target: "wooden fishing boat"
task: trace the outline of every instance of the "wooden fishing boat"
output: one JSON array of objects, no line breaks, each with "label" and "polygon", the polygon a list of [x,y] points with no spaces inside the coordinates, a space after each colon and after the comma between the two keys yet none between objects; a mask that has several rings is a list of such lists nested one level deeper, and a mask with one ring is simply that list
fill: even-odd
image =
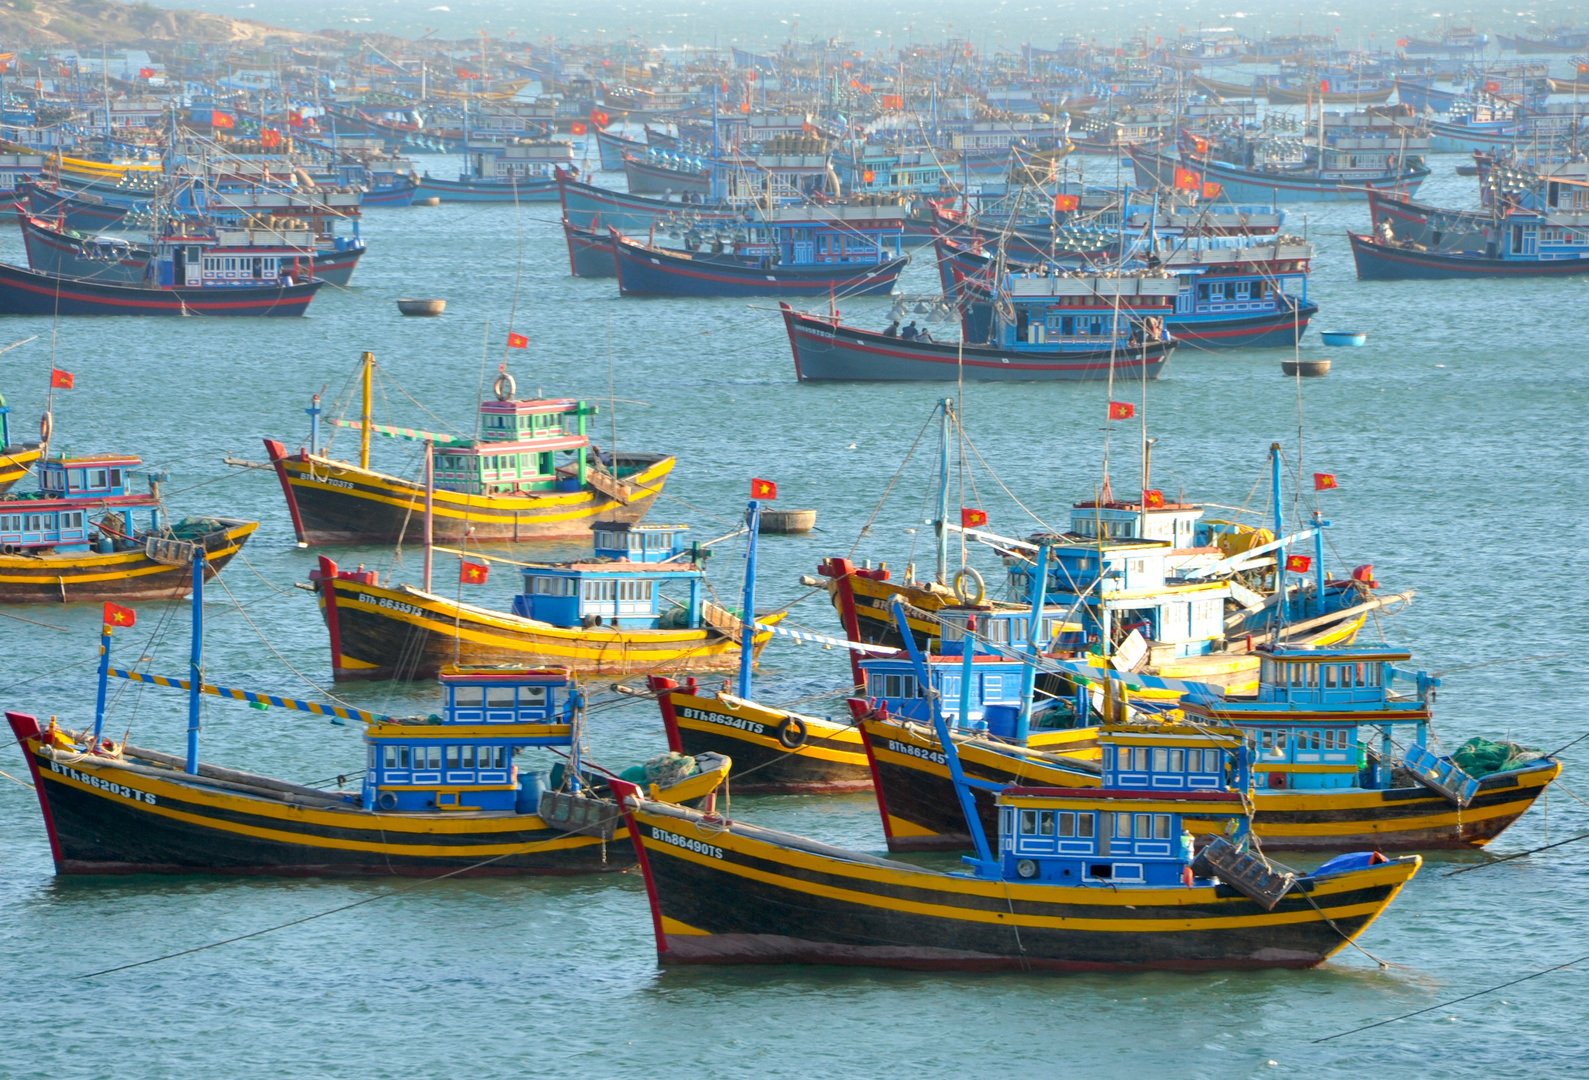
[{"label": "wooden fishing boat", "polygon": [[13,443],[11,439],[10,422],[11,407],[6,405],[4,397],[0,394],[0,496],[9,491],[29,473],[46,450],[51,423],[50,417],[47,413],[41,425],[41,441]]},{"label": "wooden fishing boat", "polygon": [[[1181,707],[1193,724],[1231,726],[1246,732],[1253,744],[1252,828],[1267,850],[1342,850],[1366,845],[1382,851],[1419,851],[1483,847],[1525,813],[1561,771],[1560,762],[1544,758],[1472,779],[1469,791],[1456,792],[1448,759],[1434,787],[1415,765],[1426,756],[1415,750],[1399,755],[1388,742],[1372,748],[1369,740],[1391,724],[1426,725],[1429,715],[1423,700],[1391,698],[1384,673],[1408,654],[1383,649],[1340,648],[1264,652],[1266,674],[1257,700],[1226,697],[1210,686],[1182,696]],[[972,843],[935,731],[922,723],[914,702],[875,695],[853,703],[873,770],[878,804],[890,851],[964,850]],[[1036,751],[1036,745],[983,738],[968,752],[973,735],[952,731],[965,771],[983,783],[975,792],[975,811],[984,829],[997,821],[996,793],[1005,786],[1088,786],[1076,780],[1077,766]],[[1267,675],[1271,664],[1302,671],[1302,663],[1351,665],[1353,687],[1321,689],[1329,708],[1287,700],[1292,696],[1321,698],[1320,688],[1288,687],[1288,675]],[[1100,671],[1093,684],[1107,683],[1104,712],[1146,697],[1137,678]],[[1380,686],[1354,686],[1360,666],[1364,683],[1375,680]],[[1188,828],[1198,834],[1207,828],[1193,820]]]},{"label": "wooden fishing boat", "polygon": [[745,221],[747,216],[743,208],[725,203],[703,203],[645,197],[599,187],[579,180],[569,170],[559,169],[556,175],[557,188],[564,218],[577,227],[591,229],[597,227],[598,219],[602,227],[614,227],[626,233],[639,234],[671,220],[686,219],[695,224],[731,226]]},{"label": "wooden fishing boat", "polygon": [[35,179],[20,181],[17,186],[18,195],[26,201],[26,210],[35,217],[60,219],[65,227],[87,233],[119,228],[130,212],[148,213],[152,207],[153,192],[107,197],[98,193],[76,190],[68,187],[50,188]]},{"label": "wooden fishing boat", "polygon": [[624,155],[629,154],[643,154],[647,147],[647,143],[627,138],[599,126],[594,132],[599,154],[601,170],[607,172],[624,172]]},{"label": "wooden fishing boat", "polygon": [[[72,277],[107,283],[144,284],[150,275],[150,265],[157,260],[156,245],[147,242],[135,243],[121,236],[91,235],[36,216],[18,215],[30,269],[51,276]],[[364,244],[319,246],[310,235],[292,236],[293,261],[305,276],[338,286],[347,286],[365,249]],[[251,260],[255,252],[252,233],[229,230],[208,235],[183,236],[184,246],[198,248],[199,281],[203,280],[204,257]],[[257,248],[262,257],[281,258],[281,245],[289,239],[275,231],[265,231],[266,244]]]},{"label": "wooden fishing boat", "polygon": [[[707,197],[712,191],[712,169],[696,159],[681,159],[677,164],[662,160],[655,151],[649,154],[643,151],[639,154],[625,153],[622,164],[630,194],[644,196],[670,196],[676,194]],[[693,160],[697,167],[692,168],[688,162]]]},{"label": "wooden fishing boat", "polygon": [[[1372,235],[1348,232],[1359,280],[1436,280],[1484,277],[1562,277],[1589,273],[1589,244],[1576,242],[1585,233],[1551,226],[1545,215],[1525,213],[1519,216],[1509,215],[1496,240],[1489,241],[1484,250],[1436,250],[1414,242],[1385,241]],[[1563,234],[1575,239],[1546,244],[1541,235]]]},{"label": "wooden fishing boat", "polygon": [[418,182],[415,197],[438,197],[444,202],[550,202],[558,197],[557,171],[573,168],[574,150],[571,142],[552,140],[537,140],[504,146],[499,152],[472,151],[467,154],[468,164],[457,180],[444,180],[424,175]]},{"label": "wooden fishing boat", "polygon": [[681,682],[664,676],[648,676],[648,686],[657,697],[671,750],[686,754],[731,752],[736,772],[730,775],[733,790],[742,793],[803,793],[866,790],[872,787],[871,772],[856,724],[769,707],[722,692],[712,693],[698,686],[694,677]]},{"label": "wooden fishing boat", "polygon": [[[1272,105],[1311,105],[1322,101],[1323,105],[1338,105],[1361,106],[1387,103],[1396,88],[1395,84],[1382,82],[1371,84],[1361,89],[1321,91],[1316,83],[1307,87],[1286,87],[1270,82],[1259,91]],[[1332,77],[1331,86],[1336,81]]]},{"label": "wooden fishing boat", "polygon": [[[429,504],[434,541],[523,541],[586,537],[596,520],[640,521],[658,497],[676,461],[671,456],[638,452],[603,453],[590,442],[587,425],[598,409],[593,403],[571,399],[516,399],[516,384],[504,368],[494,385],[494,397],[481,404],[480,440],[375,424],[370,420],[375,360],[364,354],[362,420],[332,422],[361,432],[358,464],[336,460],[320,447],[316,411],[309,444],[291,455],[280,441],[265,439],[264,445],[282,486],[299,543],[398,543],[419,538]],[[429,443],[434,485],[427,500],[425,482],[391,476],[368,467],[371,434]]]},{"label": "wooden fishing boat", "polygon": [[[834,317],[798,312],[787,303],[779,302],[791,344],[797,378],[801,381],[955,381],[961,378],[974,381],[1090,381],[1114,377],[1127,379],[1158,378],[1178,345],[1169,337],[1132,346],[1108,347],[1108,338],[1091,346],[1033,347],[1011,343],[1007,348],[913,340],[842,324]],[[1112,300],[1107,306],[1112,321],[1114,311]]]},{"label": "wooden fishing boat", "polygon": [[[192,285],[149,286],[111,283],[39,273],[0,263],[0,315],[71,316],[302,316],[324,282],[317,280],[293,280],[286,274],[272,276],[269,284],[212,286]],[[290,261],[290,251],[281,254]]]},{"label": "wooden fishing boat", "polygon": [[[1241,817],[1240,796],[1218,782],[1167,793],[1128,786],[1143,777],[1128,767],[1107,769],[1099,789],[1019,787],[1001,792],[996,849],[976,826],[977,853],[968,872],[948,873],[890,861],[718,816],[647,800],[638,790],[614,782],[646,879],[660,963],[823,963],[924,969],[1052,971],[1314,966],[1343,948],[1383,910],[1422,864],[1418,856],[1390,859],[1371,851],[1342,856],[1303,876],[1240,845],[1218,838],[1195,856],[1183,826],[1188,819],[1228,822]],[[1241,741],[1216,728],[1190,736],[1229,761],[1238,780],[1246,770]],[[962,799],[968,789],[952,747],[947,755]],[[1106,740],[1149,741],[1152,736],[1109,734]]]},{"label": "wooden fishing boat", "polygon": [[[625,836],[614,814],[580,834],[549,824],[540,811],[565,809],[539,773],[513,759],[520,751],[567,747],[575,758],[565,775],[580,776],[574,732],[583,701],[567,670],[454,670],[441,675],[445,703],[437,717],[395,717],[110,668],[101,664],[101,703],[108,676],[190,691],[190,740],[187,758],[102,739],[102,712],[92,730],[74,731],[12,711],[5,715],[25,754],[41,806],[57,874],[194,873],[295,876],[406,875],[485,876],[617,872],[633,867],[634,859],[610,843]],[[356,792],[327,791],[197,761],[199,693],[364,722],[370,763]],[[699,798],[720,783],[729,762],[695,762],[695,774],[655,791],[662,798]],[[581,798],[578,781],[561,802],[603,804]],[[108,621],[103,642],[107,651],[112,637]]]},{"label": "wooden fishing boat", "polygon": [[569,254],[571,275],[583,278],[611,278],[617,276],[617,269],[610,230],[598,224],[590,229],[582,229],[565,218],[562,223]]},{"label": "wooden fishing boat", "polygon": [[[226,518],[194,518],[166,524],[156,482],[149,493],[130,491],[132,476],[142,462],[129,455],[55,456],[39,461],[39,491],[0,495],[0,603],[53,603],[141,599],[178,599],[191,589],[190,570],[197,546],[206,551],[206,574],[218,574],[258,527],[258,523]],[[135,527],[132,515],[142,509],[151,513],[148,528]]]},{"label": "wooden fishing boat", "polygon": [[1365,198],[1368,190],[1403,190],[1412,194],[1429,174],[1427,166],[1410,164],[1379,171],[1341,166],[1339,160],[1351,160],[1351,153],[1327,148],[1324,168],[1301,164],[1293,168],[1251,169],[1210,158],[1181,156],[1128,146],[1138,185],[1174,187],[1177,169],[1197,174],[1199,183],[1218,183],[1228,199],[1239,202],[1324,201],[1354,201]]},{"label": "wooden fishing boat", "polygon": [[[583,563],[523,565],[524,587],[509,612],[488,609],[406,585],[380,585],[370,571],[340,571],[334,561],[322,556],[319,570],[312,576],[330,638],[333,671],[337,679],[428,677],[447,664],[561,664],[583,674],[624,677],[681,671],[725,671],[740,668],[744,629],[738,616],[702,598],[703,573],[671,542],[685,527],[602,522],[596,531],[595,557]],[[769,628],[753,633],[753,654],[760,654],[782,614],[758,617]],[[667,601],[660,589],[671,582],[689,588],[688,602]],[[630,548],[630,537],[656,544],[666,539],[668,547]]]},{"label": "wooden fishing boat", "polygon": [[666,249],[625,237],[617,228],[609,228],[620,293],[627,296],[642,295],[736,297],[783,296],[885,296],[891,293],[910,256],[876,254],[871,260],[819,261],[785,263],[771,256],[747,257],[726,252],[720,255]]}]

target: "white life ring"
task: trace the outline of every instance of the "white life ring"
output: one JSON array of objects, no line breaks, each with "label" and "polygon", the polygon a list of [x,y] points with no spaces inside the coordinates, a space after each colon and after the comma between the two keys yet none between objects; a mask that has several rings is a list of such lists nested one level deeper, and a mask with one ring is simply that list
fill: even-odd
[{"label": "white life ring", "polygon": [[499,374],[493,384],[493,391],[497,400],[505,402],[512,399],[516,394],[516,383],[513,377],[507,371],[504,363],[499,370]]},{"label": "white life ring", "polygon": [[[985,598],[986,592],[985,582],[979,572],[973,567],[967,566],[960,569],[953,578],[952,584],[955,595],[962,605],[969,606],[980,605]],[[967,576],[975,582],[976,590],[974,598],[969,599],[966,591],[963,586]]]}]

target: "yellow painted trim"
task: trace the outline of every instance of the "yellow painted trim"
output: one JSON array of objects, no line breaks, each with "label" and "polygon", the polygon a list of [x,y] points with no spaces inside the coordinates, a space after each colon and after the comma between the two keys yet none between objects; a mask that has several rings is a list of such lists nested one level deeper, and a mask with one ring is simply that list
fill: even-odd
[{"label": "yellow painted trim", "polygon": [[663,933],[670,935],[693,936],[710,936],[710,932],[701,930],[665,915],[660,917]]},{"label": "yellow painted trim", "polygon": [[535,737],[568,736],[572,730],[569,724],[511,723],[505,722],[500,724],[440,725],[380,724],[367,726],[366,735],[371,738],[465,738],[472,739],[508,736]]},{"label": "yellow painted trim", "polygon": [[895,837],[938,836],[933,830],[925,828],[914,823],[890,814],[888,818],[890,834]]}]

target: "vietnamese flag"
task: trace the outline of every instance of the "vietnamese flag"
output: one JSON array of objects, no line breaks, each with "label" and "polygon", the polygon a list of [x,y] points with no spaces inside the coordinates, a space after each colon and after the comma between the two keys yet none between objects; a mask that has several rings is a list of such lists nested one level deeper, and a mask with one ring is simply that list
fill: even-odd
[{"label": "vietnamese flag", "polygon": [[572,135],[584,135],[588,133],[588,128],[586,124],[578,121],[573,121],[570,126],[570,131]]},{"label": "vietnamese flag", "polygon": [[776,500],[777,496],[777,486],[775,482],[761,479],[753,478],[751,482],[751,497],[755,499]]},{"label": "vietnamese flag", "polygon": [[1129,403],[1110,401],[1109,406],[1109,419],[1118,420],[1130,419],[1134,417],[1134,406]]},{"label": "vietnamese flag", "polygon": [[1073,211],[1079,208],[1079,196],[1071,194],[1061,194],[1055,196],[1054,203],[1054,207],[1055,211]]},{"label": "vietnamese flag", "polygon": [[509,332],[507,339],[507,346],[510,348],[518,348],[523,349],[528,347],[528,340],[525,335]]},{"label": "vietnamese flag", "polygon": [[50,388],[74,389],[74,374],[61,370],[51,368]]},{"label": "vietnamese flag", "polygon": [[1338,486],[1335,474],[1321,473],[1313,473],[1315,489],[1317,491],[1336,489]]},{"label": "vietnamese flag", "polygon": [[273,148],[279,146],[282,140],[281,133],[275,129],[267,127],[261,129],[260,141],[263,148]]},{"label": "vietnamese flag", "polygon": [[963,528],[970,528],[985,525],[988,519],[985,511],[979,509],[961,508],[961,524]]},{"label": "vietnamese flag", "polygon": [[1222,184],[1214,182],[1204,182],[1202,185],[1202,197],[1206,199],[1211,199],[1219,197],[1222,193]]},{"label": "vietnamese flag", "polygon": [[221,112],[212,112],[211,117],[211,126],[215,128],[225,128],[229,129],[235,127],[235,121],[233,117],[228,114]]},{"label": "vietnamese flag", "polygon": [[289,110],[288,114],[290,127],[301,128],[305,127],[305,118],[301,112],[294,110]]},{"label": "vietnamese flag", "polygon": [[144,67],[139,69],[139,77],[145,79],[149,79],[155,76],[156,73],[154,69]]},{"label": "vietnamese flag", "polygon": [[485,584],[489,574],[489,567],[485,564],[471,562],[467,560],[461,560],[460,571],[460,583],[473,584]]},{"label": "vietnamese flag", "polygon": [[133,609],[121,606],[107,601],[104,605],[103,623],[107,629],[114,626],[131,627],[136,624],[136,613]]},{"label": "vietnamese flag", "polygon": [[1285,563],[1285,570],[1298,573],[1307,573],[1311,566],[1311,558],[1299,555],[1291,555],[1286,558]]},{"label": "vietnamese flag", "polygon": [[609,114],[604,111],[598,110],[593,110],[590,115],[590,122],[598,127],[604,128],[611,123]]},{"label": "vietnamese flag", "polygon": [[1174,185],[1177,189],[1197,191],[1201,183],[1197,173],[1177,166],[1174,175]]},{"label": "vietnamese flag", "polygon": [[1164,496],[1161,490],[1153,489],[1147,489],[1142,492],[1142,503],[1145,508],[1163,508],[1165,504]]}]

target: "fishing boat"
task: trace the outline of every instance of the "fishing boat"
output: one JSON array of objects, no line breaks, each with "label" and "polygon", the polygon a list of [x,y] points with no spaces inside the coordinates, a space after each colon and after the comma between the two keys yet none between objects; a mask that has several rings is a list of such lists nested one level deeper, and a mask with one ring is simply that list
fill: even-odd
[{"label": "fishing boat", "polygon": [[[1197,743],[1201,765],[1205,746],[1225,767],[1207,778],[1182,769],[1180,790],[1151,790],[1133,755],[1108,755],[1098,788],[1020,786],[1000,792],[996,848],[976,821],[971,825],[977,853],[961,874],[923,869],[721,817],[712,806],[702,811],[675,808],[647,798],[638,788],[614,782],[646,881],[660,963],[827,963],[939,970],[1113,970],[1315,966],[1349,944],[1388,904],[1422,864],[1418,855],[1389,859],[1375,852],[1354,852],[1301,875],[1246,847],[1240,789],[1246,777],[1246,749],[1238,733],[1215,727],[1168,738],[1148,732],[1101,731],[1100,742],[1153,752]],[[939,711],[933,719],[962,805],[971,790]],[[1218,837],[1195,854],[1185,825],[1193,821],[1235,823],[1232,838]],[[911,646],[919,686],[930,684],[920,656]]]},{"label": "fishing boat", "polygon": [[[1174,274],[1179,287],[1172,308],[1163,315],[1165,330],[1179,342],[1205,348],[1294,346],[1320,307],[1306,295],[1314,246],[1300,238],[1275,235],[1267,244],[1250,238],[1202,237],[1168,239],[1149,256],[1160,268]],[[941,236],[934,242],[941,272],[946,276],[946,298],[960,310],[963,336],[969,341],[985,341],[995,325],[989,286],[1001,260],[977,246]],[[1041,273],[1045,266],[1005,259],[1004,268],[1023,274]],[[1047,264],[1047,273],[1064,273],[1062,266]],[[1044,316],[1029,312],[1028,324]]]},{"label": "fishing boat", "polygon": [[[28,761],[58,874],[193,873],[294,876],[431,875],[485,876],[611,872],[629,869],[635,860],[608,844],[624,835],[611,818],[582,834],[549,825],[540,810],[556,813],[581,795],[578,728],[582,722],[583,696],[567,669],[451,669],[439,675],[443,696],[439,715],[398,717],[202,683],[202,618],[196,603],[190,679],[171,678],[111,667],[112,622],[130,626],[137,616],[130,608],[107,607],[102,643],[98,705],[92,728],[77,731],[15,711],[5,715]],[[363,723],[368,753],[366,771],[356,791],[325,790],[198,761],[201,695],[244,701],[260,709],[281,708]],[[188,747],[184,757],[105,738],[107,686],[111,678],[189,692]],[[729,763],[691,762],[693,775],[653,790],[661,798],[698,798],[718,784]],[[523,752],[563,751],[572,757],[569,768],[557,763],[569,791],[548,791],[548,773],[514,761]]]},{"label": "fishing boat", "polygon": [[1485,277],[1561,277],[1589,273],[1589,229],[1575,228],[1567,220],[1557,224],[1556,216],[1516,210],[1501,219],[1483,250],[1456,250],[1435,248],[1413,241],[1348,231],[1359,280],[1432,280]]},{"label": "fishing boat", "polygon": [[[1309,648],[1262,649],[1263,675],[1255,697],[1232,697],[1211,686],[1189,687],[1178,708],[1197,729],[1213,724],[1241,729],[1253,751],[1252,828],[1267,850],[1340,850],[1366,844],[1386,852],[1482,848],[1524,814],[1560,773],[1560,762],[1505,743],[1512,755],[1498,767],[1470,776],[1458,761],[1427,747],[1432,691],[1438,680],[1396,666],[1410,654],[1379,647]],[[962,850],[971,846],[964,814],[956,802],[935,733],[920,720],[921,702],[875,695],[853,703],[872,763],[880,814],[893,851]],[[974,808],[984,827],[996,820],[996,792],[1006,786],[1076,784],[1077,763],[1054,760],[1031,745],[951,730],[967,769],[979,782]],[[1098,716],[1117,715],[1130,704],[1149,700],[1132,674],[1098,672],[1092,683]],[[1491,748],[1476,740],[1456,757],[1474,761]],[[1168,759],[1151,763],[1154,770],[1175,772]]]},{"label": "fishing boat", "polygon": [[601,170],[605,172],[624,172],[624,155],[629,154],[639,155],[645,153],[648,143],[625,137],[605,128],[597,127],[594,134],[598,148]]},{"label": "fishing boat", "polygon": [[1174,186],[1178,171],[1196,176],[1198,184],[1215,183],[1234,201],[1335,201],[1363,199],[1370,189],[1415,191],[1430,172],[1421,161],[1392,164],[1385,159],[1397,156],[1395,144],[1377,154],[1382,163],[1376,167],[1359,163],[1371,156],[1352,149],[1325,147],[1320,164],[1309,163],[1302,148],[1296,150],[1295,160],[1266,167],[1239,165],[1208,156],[1188,155],[1183,149],[1181,157],[1133,147],[1127,147],[1140,186]]},{"label": "fishing boat", "polygon": [[[703,597],[702,550],[677,545],[686,526],[599,522],[595,528],[593,557],[573,563],[519,563],[524,583],[509,612],[489,609],[434,593],[431,580],[431,546],[427,536],[424,578],[421,587],[381,585],[371,570],[342,571],[324,555],[312,578],[329,634],[333,672],[337,679],[428,677],[446,664],[562,664],[581,674],[630,677],[668,671],[723,671],[751,664],[783,615],[764,615],[749,632],[739,616]],[[460,581],[484,582],[491,556],[461,552]],[[684,599],[665,596],[667,586],[687,590]],[[752,535],[746,563],[753,574],[755,545]],[[754,610],[750,593],[742,610]],[[752,648],[740,649],[748,635]]]},{"label": "fishing boat", "polygon": [[[258,527],[259,523],[227,518],[186,518],[172,524],[166,517],[160,487],[163,474],[149,474],[150,490],[144,494],[132,489],[134,476],[144,471],[136,456],[111,454],[72,456],[58,454],[37,461],[38,491],[0,495],[0,603],[54,603],[142,599],[178,599],[188,594],[194,550],[206,552],[205,573],[218,574]],[[149,511],[147,527],[135,525],[135,512]]]},{"label": "fishing boat", "polygon": [[799,381],[1088,381],[1111,378],[1158,378],[1179,343],[1162,328],[1180,286],[1175,278],[1155,272],[1081,273],[1071,276],[1009,273],[1005,278],[999,295],[1011,303],[997,305],[988,344],[941,342],[919,336],[906,337],[897,330],[871,331],[842,324],[836,316],[798,312],[788,304],[780,302]]},{"label": "fishing boat", "polygon": [[[30,215],[18,215],[30,269],[43,274],[112,283],[143,284],[149,276],[151,263],[157,261],[158,245],[146,241],[136,242],[120,234],[84,234],[61,223]],[[252,274],[253,249],[258,248],[263,257],[280,257],[281,246],[290,246],[297,254],[293,264],[304,276],[339,286],[347,286],[365,249],[362,243],[320,245],[312,233],[302,230],[217,229],[204,233],[167,237],[168,242],[201,249],[195,267],[201,284],[205,275],[204,257],[234,259],[231,279],[237,280],[240,266]],[[225,271],[218,271],[210,264],[210,277],[226,280]]]},{"label": "fishing boat", "polygon": [[[737,297],[780,296],[882,296],[890,294],[911,257],[899,251],[902,242],[901,219],[896,215],[893,230],[876,230],[877,223],[842,218],[773,226],[770,239],[734,242],[731,252],[718,240],[718,253],[673,250],[629,238],[615,228],[609,228],[620,293],[627,296],[642,295]],[[825,255],[834,240],[843,248],[838,255]],[[821,211],[815,208],[801,216],[814,218]]]},{"label": "fishing boat", "polygon": [[45,273],[0,263],[0,314],[56,316],[302,316],[324,281],[310,279],[308,266],[314,251],[285,244],[255,243],[231,249],[218,240],[207,243],[195,238],[175,235],[160,238],[141,282],[129,283]]},{"label": "fishing boat", "polygon": [[[320,440],[319,402],[312,405],[309,443],[292,454],[277,440],[265,439],[266,453],[280,480],[299,543],[397,543],[418,538],[427,509],[437,542],[522,541],[586,537],[594,520],[640,521],[658,496],[676,461],[671,456],[638,452],[602,452],[587,434],[597,405],[573,399],[518,399],[514,379],[503,367],[493,385],[493,398],[480,403],[480,438],[379,425],[372,420],[376,364],[372,353],[362,358],[362,413],[359,421],[332,420],[331,424],[360,432],[358,464],[332,458]],[[369,453],[372,434],[429,444],[431,486],[371,469]]]},{"label": "fishing boat", "polygon": [[586,278],[612,278],[618,276],[610,229],[599,225],[589,229],[580,228],[565,218],[562,223],[569,253],[571,276]]},{"label": "fishing boat", "polygon": [[667,197],[675,194],[705,197],[712,193],[714,164],[697,156],[647,147],[636,153],[624,153],[622,165],[629,192],[634,195]]},{"label": "fishing boat", "polygon": [[414,198],[438,197],[444,202],[551,202],[558,197],[557,171],[574,169],[574,149],[572,143],[556,140],[533,140],[506,146],[497,151],[469,151],[467,167],[455,181],[433,178],[428,173],[419,179]]},{"label": "fishing boat", "polygon": [[614,227],[628,234],[639,234],[657,227],[665,228],[672,222],[685,222],[698,226],[733,226],[747,220],[748,216],[744,207],[729,204],[652,198],[599,187],[580,180],[569,169],[558,169],[556,175],[557,188],[564,218],[577,227],[587,229]]}]

